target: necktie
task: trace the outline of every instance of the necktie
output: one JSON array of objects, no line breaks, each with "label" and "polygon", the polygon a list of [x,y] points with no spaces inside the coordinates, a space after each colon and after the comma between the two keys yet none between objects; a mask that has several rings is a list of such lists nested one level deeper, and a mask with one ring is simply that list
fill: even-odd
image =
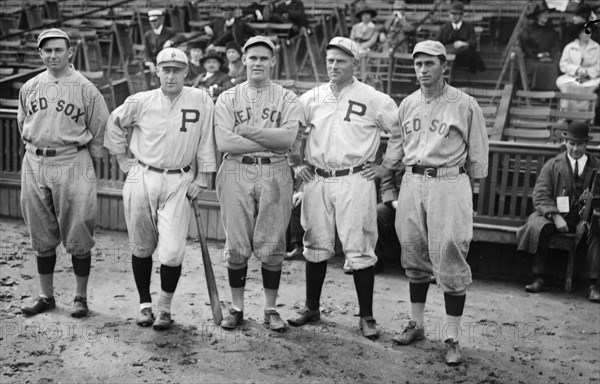
[{"label": "necktie", "polygon": [[579,178],[579,173],[578,162],[576,159],[575,163],[574,172],[574,176],[575,180],[578,180]]}]

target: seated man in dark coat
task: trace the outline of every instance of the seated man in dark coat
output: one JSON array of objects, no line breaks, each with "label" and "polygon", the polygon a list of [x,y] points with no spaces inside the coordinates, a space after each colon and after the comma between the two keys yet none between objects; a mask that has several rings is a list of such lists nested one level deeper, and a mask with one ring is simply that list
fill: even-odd
[{"label": "seated man in dark coat", "polygon": [[[534,281],[525,287],[528,292],[538,292],[544,289],[544,275],[547,269],[548,259],[548,244],[550,237],[559,232],[574,232],[580,220],[581,196],[590,184],[593,170],[600,171],[600,160],[586,152],[587,142],[590,138],[588,124],[583,122],[572,122],[563,136],[566,140],[567,151],[551,159],[545,163],[536,182],[533,193],[533,202],[535,210],[529,217],[527,223],[517,231],[518,245],[518,250],[534,254],[533,261]],[[600,256],[600,235],[597,227],[598,223],[594,224],[580,243],[587,246],[586,270],[589,281],[587,296],[589,300],[600,302],[600,292],[598,287]]]},{"label": "seated man in dark coat", "polygon": [[305,13],[304,5],[301,0],[283,0],[274,5],[273,13],[269,21],[276,22],[291,22],[293,25],[289,35],[290,38],[299,34],[301,27],[307,27],[309,26],[307,17]]},{"label": "seated man in dark coat", "polygon": [[455,64],[458,67],[468,67],[472,73],[485,70],[485,65],[477,50],[477,42],[475,32],[473,26],[462,20],[464,9],[464,5],[458,1],[451,5],[449,12],[450,14],[450,20],[443,25],[438,33],[436,40],[441,42],[446,48],[447,53],[452,53],[456,55]]},{"label": "seated man in dark coat", "polygon": [[153,73],[156,72],[155,67],[156,58],[159,52],[164,48],[170,47],[173,43],[173,39],[177,38],[177,33],[168,27],[164,26],[164,10],[156,9],[148,12],[151,29],[145,32],[144,36],[145,56],[146,63]]}]

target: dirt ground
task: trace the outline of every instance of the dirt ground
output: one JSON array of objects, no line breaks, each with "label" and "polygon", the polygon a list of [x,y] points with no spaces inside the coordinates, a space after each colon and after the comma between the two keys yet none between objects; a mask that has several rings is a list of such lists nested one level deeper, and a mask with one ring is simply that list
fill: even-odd
[{"label": "dirt ground", "polygon": [[[224,331],[213,325],[199,244],[189,240],[183,271],[173,304],[174,328],[162,333],[137,326],[134,321],[138,306],[125,233],[99,230],[94,251],[89,293],[91,316],[83,320],[73,319],[69,315],[74,286],[70,257],[59,252],[55,278],[57,308],[53,311],[25,319],[18,308],[38,293],[35,260],[29,245],[27,230],[21,220],[0,219],[2,252],[0,262],[0,383],[64,383],[97,382],[124,383],[153,382],[220,383],[243,382],[266,383],[358,382],[381,383],[600,383],[600,306],[585,299],[581,293],[565,294],[558,289],[537,295],[527,294],[519,284],[492,281],[477,281],[469,288],[461,342],[465,359],[459,367],[448,367],[443,363],[444,313],[443,296],[439,288],[431,286],[426,310],[427,340],[405,347],[393,346],[391,338],[409,321],[408,281],[398,267],[390,266],[375,277],[374,313],[383,334],[378,341],[362,338],[358,330],[357,303],[352,277],[342,272],[342,258],[330,261],[322,299],[322,318],[320,322],[280,334],[270,332],[262,323],[262,293],[259,264],[254,260],[250,265],[247,286],[244,329],[231,332]],[[293,317],[302,305],[304,296],[304,261],[285,261],[278,308],[284,320]],[[224,312],[228,308],[230,297],[221,243],[210,243],[211,255]],[[155,300],[159,289],[158,264],[155,259],[152,289]]]}]

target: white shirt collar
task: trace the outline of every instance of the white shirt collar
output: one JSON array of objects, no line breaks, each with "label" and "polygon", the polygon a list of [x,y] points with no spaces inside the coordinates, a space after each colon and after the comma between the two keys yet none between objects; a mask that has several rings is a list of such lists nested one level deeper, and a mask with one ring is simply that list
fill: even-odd
[{"label": "white shirt collar", "polygon": [[570,162],[571,167],[574,173],[575,167],[575,161],[579,162],[578,163],[578,169],[579,175],[580,177],[583,173],[584,168],[587,162],[587,156],[585,153],[583,156],[576,160],[573,158],[567,153],[567,156]]},{"label": "white shirt collar", "polygon": [[457,23],[452,23],[453,28],[456,29],[460,29],[462,25],[462,20]]},{"label": "white shirt collar", "polygon": [[162,23],[158,28],[153,29],[155,34],[158,35],[160,35],[161,32],[163,28],[163,27]]}]

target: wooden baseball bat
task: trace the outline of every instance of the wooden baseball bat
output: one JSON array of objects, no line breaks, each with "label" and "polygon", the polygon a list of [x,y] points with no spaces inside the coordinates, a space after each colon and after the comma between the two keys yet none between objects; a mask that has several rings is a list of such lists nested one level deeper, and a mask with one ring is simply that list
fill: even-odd
[{"label": "wooden baseball bat", "polygon": [[199,211],[197,204],[197,200],[193,199],[191,202],[194,210],[198,233],[198,237],[201,247],[202,256],[206,280],[208,290],[209,294],[212,313],[215,324],[220,325],[223,318],[222,311],[217,288],[207,244],[204,236],[204,232]]}]

